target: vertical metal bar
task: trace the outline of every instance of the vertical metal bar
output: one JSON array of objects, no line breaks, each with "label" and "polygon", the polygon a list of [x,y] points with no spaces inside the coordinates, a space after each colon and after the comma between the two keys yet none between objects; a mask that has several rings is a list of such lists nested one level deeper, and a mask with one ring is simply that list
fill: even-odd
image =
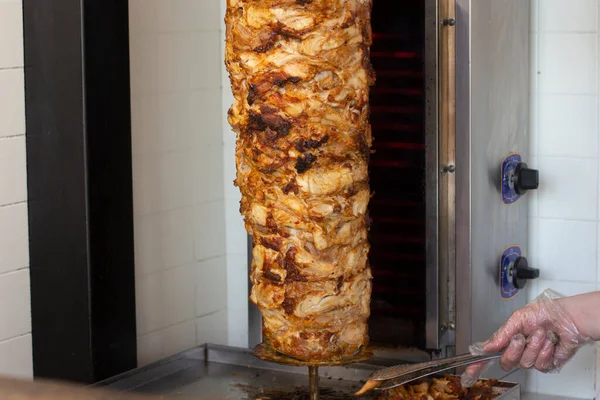
[{"label": "vertical metal bar", "polygon": [[471,121],[471,72],[470,61],[471,57],[470,44],[471,40],[470,33],[470,0],[456,0],[456,102],[456,158],[457,162],[456,183],[456,279],[460,284],[461,290],[456,293],[456,331],[455,344],[457,352],[466,352],[471,342],[471,331],[472,321],[471,302],[472,297],[471,282],[472,278],[471,273],[472,266],[471,259]]},{"label": "vertical metal bar", "polygon": [[319,378],[318,367],[316,366],[310,366],[309,369],[309,396],[310,400],[318,400],[319,398]]},{"label": "vertical metal bar", "polygon": [[[262,316],[260,311],[257,306],[250,301],[248,301],[248,340],[249,348],[253,348],[262,342]],[[251,273],[252,263],[252,259],[253,241],[252,237],[248,234],[248,288],[249,294],[252,288],[252,285],[249,277]]]},{"label": "vertical metal bar", "polygon": [[455,174],[457,166],[455,157],[456,145],[455,137],[456,129],[456,89],[455,72],[456,62],[455,35],[456,29],[455,0],[440,0],[440,41],[439,45],[440,63],[440,115],[439,146],[440,178],[439,187],[440,193],[439,202],[440,234],[439,238],[440,252],[439,256],[440,276],[440,320],[442,337],[441,344],[446,350],[450,351],[454,345],[455,319],[456,251],[455,246]]},{"label": "vertical metal bar", "polygon": [[426,162],[425,171],[426,211],[426,333],[426,347],[431,350],[436,350],[440,349],[439,336],[439,270],[438,253],[439,233],[438,196],[439,161],[438,134],[439,123],[438,108],[439,101],[438,86],[438,37],[439,31],[438,0],[425,0],[425,114],[426,118],[425,123]]}]

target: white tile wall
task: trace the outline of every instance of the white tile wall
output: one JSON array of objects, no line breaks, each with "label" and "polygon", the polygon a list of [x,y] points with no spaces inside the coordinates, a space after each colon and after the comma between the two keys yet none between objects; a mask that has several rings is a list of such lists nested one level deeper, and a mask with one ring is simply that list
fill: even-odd
[{"label": "white tile wall", "polygon": [[[160,213],[160,227],[163,235],[162,250],[164,262],[163,268],[170,268],[190,263],[194,261],[194,233],[196,229],[194,218],[194,209],[190,207],[182,207],[182,208],[166,211]],[[177,175],[173,175],[173,179],[177,179]]]},{"label": "white tile wall", "polygon": [[25,335],[2,341],[0,341],[0,374],[7,375],[19,378],[32,378],[33,374],[32,337],[30,333]]},{"label": "white tile wall", "polygon": [[[597,274],[596,258],[597,248],[597,226],[596,222],[563,220],[540,219],[539,223],[537,263],[543,267],[544,279],[560,281],[587,282],[594,282]],[[573,255],[576,255],[574,260]]]},{"label": "white tile wall", "polygon": [[[532,4],[532,54],[531,163],[540,170],[540,188],[536,194],[530,197],[529,256],[541,270],[541,279],[530,287],[529,297],[531,301],[544,289],[551,288],[565,295],[571,295],[598,290],[600,283],[600,215],[599,132],[600,110],[598,85],[600,80],[598,42],[599,0],[534,0]],[[598,377],[600,361],[592,345],[581,350],[573,360],[557,375],[549,375],[531,371],[528,375],[527,389],[536,392],[576,398],[593,399],[600,382]]]},{"label": "white tile wall", "polygon": [[195,315],[194,300],[196,287],[195,264],[163,270],[153,274],[138,277],[136,283],[137,289],[138,313],[137,317],[138,335],[144,335],[154,332],[194,319]]},{"label": "white tile wall", "polygon": [[[228,289],[227,293],[228,311],[228,338],[230,345],[244,348],[248,346],[248,278],[247,255],[231,254],[227,254],[227,275]],[[231,229],[239,227],[233,225]],[[236,242],[230,242],[228,237],[228,244]],[[233,215],[233,208],[231,212]]]},{"label": "white tile wall", "polygon": [[[1,69],[0,80],[0,104],[2,104],[0,111],[0,137],[8,137],[18,135],[23,135],[25,132],[25,123],[24,98],[23,94],[24,86],[24,74],[22,68],[14,68],[12,69]],[[7,3],[0,3],[0,17],[2,14],[2,5]],[[0,50],[0,60],[2,56],[2,50]],[[4,39],[0,38],[0,41]]]},{"label": "white tile wall", "polygon": [[206,203],[201,206],[197,206],[194,210],[194,222],[196,227],[195,236],[195,255],[197,260],[204,260],[225,254],[225,222],[224,203],[221,199],[220,201]]},{"label": "white tile wall", "polygon": [[[540,189],[538,193],[538,210],[540,217],[561,219],[596,220],[597,212],[598,172],[598,163],[596,158],[587,158],[563,157],[559,158],[538,156],[538,167],[544,174],[540,173]],[[545,140],[544,133],[540,130],[540,142]],[[541,118],[544,118],[545,110],[540,110]],[[578,134],[573,131],[573,135]]]},{"label": "white tile wall", "polygon": [[[229,340],[232,345],[243,347],[248,347],[248,294],[247,236],[242,218],[239,211],[240,192],[233,184],[235,177],[235,151],[236,135],[232,131],[227,121],[227,110],[231,107],[233,100],[228,73],[223,62],[221,71],[222,101],[223,151],[225,195],[226,242],[228,285],[228,316]],[[221,46],[221,53],[224,54],[225,28],[223,20],[226,8],[226,0],[220,0]],[[242,275],[246,279],[239,279]]]},{"label": "white tile wall", "polygon": [[595,32],[597,27],[597,0],[572,0],[568,2],[561,0],[539,0],[539,9],[532,15],[539,15],[539,25],[543,31],[591,32]]},{"label": "white tile wall", "polygon": [[[0,171],[3,171],[0,175],[0,187],[5,189],[0,191],[0,204],[8,205],[23,202],[27,199],[26,164],[25,139],[24,135],[1,138],[2,144],[0,147]],[[1,75],[5,71],[0,71]]]},{"label": "white tile wall", "polygon": [[138,358],[142,365],[206,342],[227,343],[227,269],[225,235],[225,215],[223,175],[222,110],[221,90],[220,7],[219,0],[130,0],[130,26],[133,151],[137,313],[138,317]]},{"label": "white tile wall", "polygon": [[[28,230],[28,217],[27,204],[23,202],[17,204],[0,207],[0,274],[7,273],[18,269],[25,268],[29,265]],[[0,147],[2,142],[0,140]],[[3,229],[5,227],[10,229]]]},{"label": "white tile wall", "polygon": [[[22,4],[21,0],[2,0],[0,4],[0,69],[9,69],[23,67],[23,33]],[[19,96],[16,96],[14,101],[19,101]]]},{"label": "white tile wall", "polygon": [[23,58],[22,4],[20,0],[1,0],[0,5],[0,375],[31,378],[33,374],[31,336],[28,231],[25,139],[24,79]]},{"label": "white tile wall", "polygon": [[221,311],[224,309],[227,303],[227,294],[228,290],[227,283],[226,256],[219,257],[208,259],[198,263],[196,269],[196,281],[202,284],[196,289],[195,306],[196,317],[201,317]]},{"label": "white tile wall", "polygon": [[193,347],[196,345],[196,320],[191,320],[140,336],[137,343],[139,356],[138,361],[140,365],[145,365],[158,359],[162,359]]},{"label": "white tile wall", "polygon": [[5,340],[30,333],[31,329],[30,302],[30,291],[29,270],[26,268],[3,274],[0,279],[0,292],[4,300],[0,304],[0,322],[0,340]]},{"label": "white tile wall", "polygon": [[[539,155],[545,157],[565,156],[570,157],[587,157],[594,158],[598,153],[598,127],[599,109],[598,96],[562,95],[545,94],[540,97],[540,108],[544,110],[544,117],[540,122],[540,129],[543,133],[544,140],[539,142]],[[577,132],[577,135],[570,135],[570,140],[566,141],[562,139],[567,132]]]},{"label": "white tile wall", "polygon": [[196,329],[197,335],[197,342],[200,343],[206,342],[214,344],[229,345],[227,310],[222,310],[205,316],[201,319],[197,319],[197,325]]},{"label": "white tile wall", "polygon": [[[596,94],[598,81],[597,71],[598,53],[597,34],[562,32],[558,33],[545,31],[539,35],[540,43],[540,66],[543,70],[541,76],[540,89],[541,93],[576,94]],[[546,3],[542,0],[539,5],[546,8]]]},{"label": "white tile wall", "polygon": [[158,29],[164,31],[207,31],[214,32],[220,29],[219,19],[214,17],[220,12],[218,1],[204,1],[200,2],[196,0],[169,0],[168,2],[162,1],[157,1]]}]

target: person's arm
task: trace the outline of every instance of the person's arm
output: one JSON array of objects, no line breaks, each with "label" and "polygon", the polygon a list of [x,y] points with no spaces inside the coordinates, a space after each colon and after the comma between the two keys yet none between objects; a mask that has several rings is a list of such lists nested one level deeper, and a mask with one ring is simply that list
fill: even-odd
[{"label": "person's arm", "polygon": [[[504,370],[509,371],[518,365],[525,369],[534,368],[544,372],[558,372],[573,356],[583,344],[600,339],[600,293],[596,292],[577,296],[562,298],[553,291],[547,290],[532,303],[514,312],[508,320],[488,341],[470,347],[473,354],[495,353],[505,351],[499,363]],[[476,381],[488,363],[480,363],[469,367],[463,375],[463,384],[468,386]]]},{"label": "person's arm", "polygon": [[567,313],[572,319],[581,334],[588,337],[593,341],[600,341],[600,292],[592,292],[575,296],[563,298],[558,300]]}]

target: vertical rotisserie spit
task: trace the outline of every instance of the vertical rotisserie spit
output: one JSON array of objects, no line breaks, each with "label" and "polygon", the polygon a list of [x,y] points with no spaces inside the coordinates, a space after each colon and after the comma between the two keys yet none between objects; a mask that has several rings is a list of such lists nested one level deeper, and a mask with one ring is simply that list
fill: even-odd
[{"label": "vertical rotisserie spit", "polygon": [[371,271],[368,263],[367,208],[370,197],[368,166],[372,139],[369,121],[369,86],[375,82],[369,55],[371,40],[370,19],[372,0],[228,0],[226,18],[226,61],[235,100],[229,112],[229,121],[237,135],[237,184],[242,194],[241,211],[254,242],[251,278],[252,285],[251,299],[263,313],[263,342],[278,353],[298,360],[317,363],[350,360],[367,347],[369,341],[367,324],[371,291]]}]

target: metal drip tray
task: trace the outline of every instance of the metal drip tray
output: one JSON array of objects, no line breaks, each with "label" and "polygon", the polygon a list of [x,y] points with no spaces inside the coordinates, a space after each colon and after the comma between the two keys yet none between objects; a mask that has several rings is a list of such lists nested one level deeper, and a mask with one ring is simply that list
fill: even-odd
[{"label": "metal drip tray", "polygon": [[[158,362],[132,371],[99,383],[95,386],[121,391],[158,394],[168,396],[212,400],[259,400],[299,400],[308,398],[308,369],[304,367],[293,367],[265,362],[256,358],[250,350],[207,344]],[[358,399],[352,394],[359,389],[370,374],[388,362],[375,359],[367,364],[358,363],[345,367],[319,367],[321,395],[321,400],[343,400]],[[519,400],[519,385],[503,383],[504,392],[498,399]],[[365,395],[360,399],[374,399],[377,395],[373,393],[370,397]]]}]

